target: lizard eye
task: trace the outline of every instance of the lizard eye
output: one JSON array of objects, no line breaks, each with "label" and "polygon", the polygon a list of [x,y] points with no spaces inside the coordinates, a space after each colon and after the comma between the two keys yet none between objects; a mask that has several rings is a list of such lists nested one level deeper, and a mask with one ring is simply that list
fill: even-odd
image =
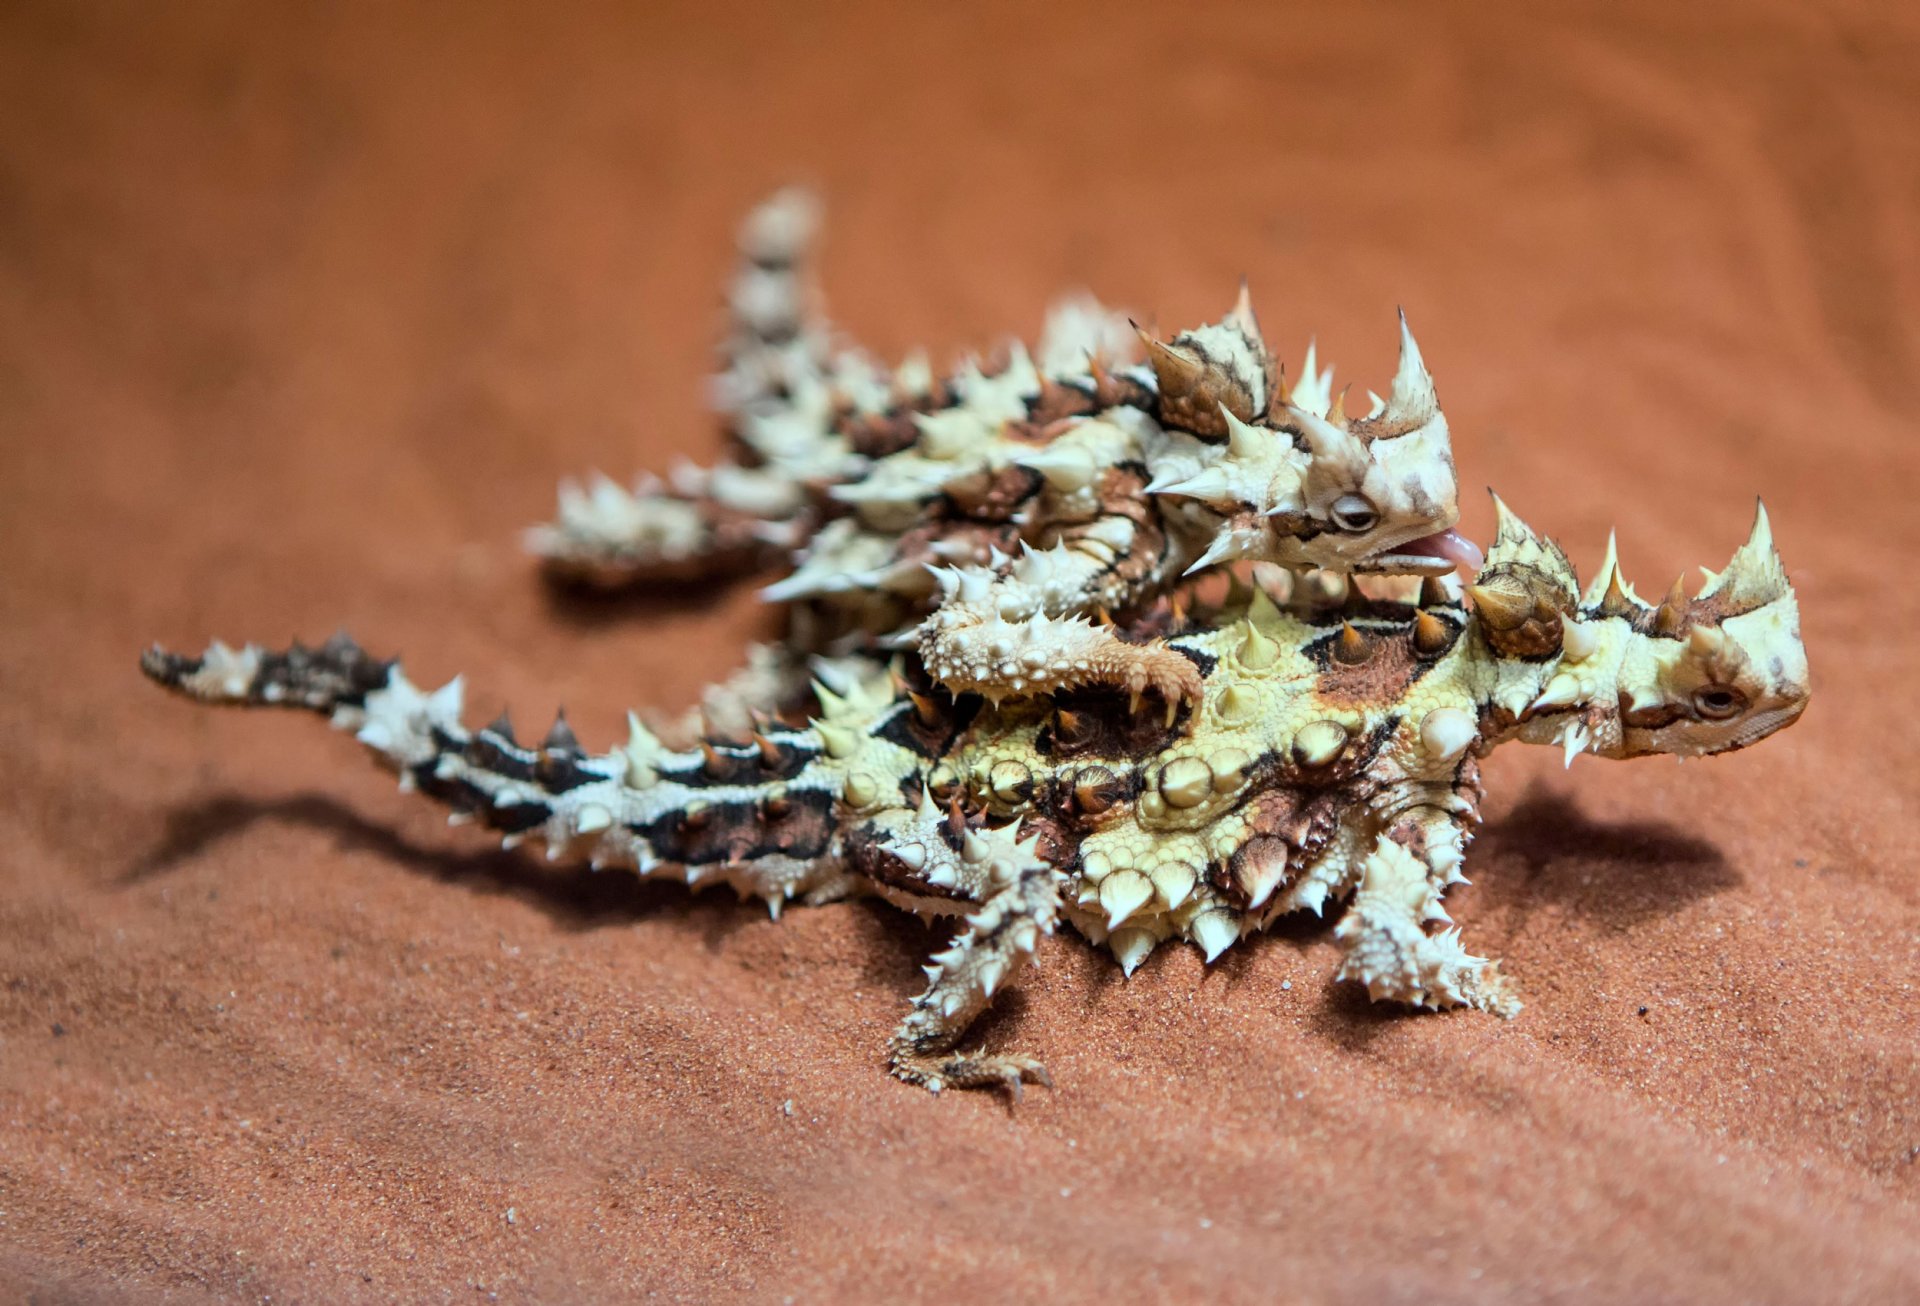
[{"label": "lizard eye", "polygon": [[1379,513],[1368,500],[1356,494],[1349,494],[1341,497],[1332,504],[1330,515],[1335,526],[1342,531],[1356,534],[1371,530],[1379,520]]},{"label": "lizard eye", "polygon": [[1709,684],[1695,691],[1692,696],[1692,706],[1700,716],[1710,720],[1727,720],[1737,715],[1747,707],[1747,697],[1737,689],[1723,685]]}]

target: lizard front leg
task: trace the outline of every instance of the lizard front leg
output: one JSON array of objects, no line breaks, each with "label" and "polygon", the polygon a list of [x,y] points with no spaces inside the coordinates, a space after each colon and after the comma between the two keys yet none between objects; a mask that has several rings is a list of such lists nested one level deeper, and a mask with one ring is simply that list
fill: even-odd
[{"label": "lizard front leg", "polygon": [[1112,515],[1090,525],[1045,552],[1030,551],[996,567],[965,567],[935,572],[943,591],[942,602],[916,631],[921,656],[930,674],[953,693],[976,692],[996,702],[1008,696],[1036,695],[1087,684],[1115,685],[1137,696],[1156,693],[1173,709],[1200,694],[1202,678],[1194,663],[1159,640],[1133,644],[1082,614],[1096,610],[1112,589],[1115,560],[1133,547],[1139,527],[1131,519]]},{"label": "lizard front leg", "polygon": [[1388,999],[1435,1009],[1469,1005],[1508,1018],[1522,1006],[1492,961],[1470,954],[1461,946],[1458,928],[1429,933],[1427,926],[1451,921],[1440,901],[1446,886],[1457,881],[1465,834],[1455,817],[1437,808],[1419,807],[1399,815],[1377,842],[1363,865],[1356,894],[1334,933],[1347,954],[1335,978],[1362,982],[1374,1000]]},{"label": "lizard front leg", "polygon": [[1057,874],[1037,853],[1035,839],[1020,841],[1012,828],[989,830],[969,827],[957,810],[942,816],[924,797],[919,813],[889,812],[849,838],[849,863],[869,876],[884,897],[924,914],[964,913],[962,930],[925,967],[929,982],[889,1041],[890,1068],[897,1077],[937,1092],[949,1087],[1004,1087],[1018,1100],[1024,1082],[1051,1083],[1039,1060],[1021,1053],[958,1050],[966,1030],[1019,968],[1030,962],[1042,936],[1053,933],[1059,908]]}]

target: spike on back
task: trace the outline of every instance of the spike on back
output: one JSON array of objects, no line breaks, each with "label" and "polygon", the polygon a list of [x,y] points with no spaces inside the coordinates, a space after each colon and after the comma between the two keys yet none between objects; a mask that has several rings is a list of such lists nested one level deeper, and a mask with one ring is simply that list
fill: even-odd
[{"label": "spike on back", "polygon": [[1265,412],[1276,387],[1275,360],[1265,347],[1245,284],[1234,306],[1219,322],[1180,333],[1170,341],[1161,341],[1135,324],[1156,378],[1161,421],[1209,440],[1220,440],[1229,434],[1221,408],[1248,424]]},{"label": "spike on back", "polygon": [[1752,611],[1787,595],[1790,589],[1784,568],[1775,547],[1765,503],[1757,503],[1755,519],[1748,540],[1734,554],[1727,567],[1702,589],[1696,600],[1722,617]]}]

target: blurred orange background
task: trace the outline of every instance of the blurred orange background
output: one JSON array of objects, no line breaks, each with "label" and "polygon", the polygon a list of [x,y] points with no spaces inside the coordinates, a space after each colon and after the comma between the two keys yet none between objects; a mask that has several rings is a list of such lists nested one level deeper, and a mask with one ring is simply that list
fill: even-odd
[{"label": "blurred orange background", "polygon": [[[1920,18],[1893,4],[923,6],[16,4],[0,8],[0,1011],[0,1276],[57,1297],[574,1300],[662,1296],[1296,1300],[1884,1300],[1920,1296],[1918,733],[1913,728],[1920,465]],[[1818,691],[1804,723],[1758,750],[1683,770],[1502,754],[1489,766],[1490,820],[1450,907],[1481,950],[1504,958],[1529,1004],[1519,1020],[1394,1014],[1336,985],[1327,930],[1289,926],[1206,973],[1191,950],[1164,950],[1128,983],[1102,953],[1062,940],[983,1035],[1042,1055],[1060,1086],[1011,1110],[990,1095],[931,1097],[888,1080],[879,1053],[939,932],[865,903],[788,915],[486,851],[309,726],[184,711],[139,680],[141,646],[352,631],[433,682],[466,671],[481,720],[508,698],[532,720],[562,701],[589,747],[605,746],[631,704],[685,705],[770,623],[747,589],[703,603],[556,601],[517,550],[562,475],[654,469],[719,448],[703,403],[735,221],[788,180],[814,183],[830,205],[823,278],[835,319],[884,355],[957,352],[1034,330],[1056,292],[1083,285],[1172,329],[1216,316],[1249,276],[1268,336],[1295,368],[1309,336],[1361,386],[1387,380],[1404,305],[1447,403],[1472,534],[1486,538],[1486,484],[1591,569],[1611,524],[1642,590],[1732,553],[1763,494],[1800,595]]]}]

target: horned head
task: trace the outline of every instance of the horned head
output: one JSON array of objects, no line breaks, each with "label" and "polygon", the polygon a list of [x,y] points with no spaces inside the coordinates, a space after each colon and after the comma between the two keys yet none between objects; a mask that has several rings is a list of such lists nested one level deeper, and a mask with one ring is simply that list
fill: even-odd
[{"label": "horned head", "polygon": [[1485,643],[1500,660],[1540,664],[1544,680],[1515,679],[1514,684],[1544,684],[1531,701],[1509,705],[1524,740],[1559,743],[1570,758],[1585,750],[1616,758],[1658,753],[1700,757],[1745,747],[1794,722],[1806,706],[1811,686],[1795,596],[1776,551],[1765,506],[1759,506],[1749,539],[1691,599],[1679,580],[1657,605],[1643,602],[1621,575],[1612,538],[1599,572],[1583,592],[1560,547],[1536,535],[1495,498],[1500,528],[1477,583],[1469,588]]},{"label": "horned head", "polygon": [[1206,439],[1216,432],[1221,455],[1194,475],[1151,489],[1199,500],[1225,519],[1213,546],[1196,566],[1241,559],[1350,572],[1444,574],[1458,563],[1477,566],[1479,552],[1449,529],[1458,518],[1457,489],[1447,425],[1418,346],[1401,316],[1399,364],[1388,398],[1376,397],[1365,417],[1349,418],[1343,393],[1332,392],[1332,368],[1321,370],[1310,347],[1301,379],[1290,387],[1274,370],[1243,293],[1242,302],[1222,322],[1150,347],[1166,415],[1169,386],[1183,396],[1215,400],[1211,423],[1186,428]]}]

